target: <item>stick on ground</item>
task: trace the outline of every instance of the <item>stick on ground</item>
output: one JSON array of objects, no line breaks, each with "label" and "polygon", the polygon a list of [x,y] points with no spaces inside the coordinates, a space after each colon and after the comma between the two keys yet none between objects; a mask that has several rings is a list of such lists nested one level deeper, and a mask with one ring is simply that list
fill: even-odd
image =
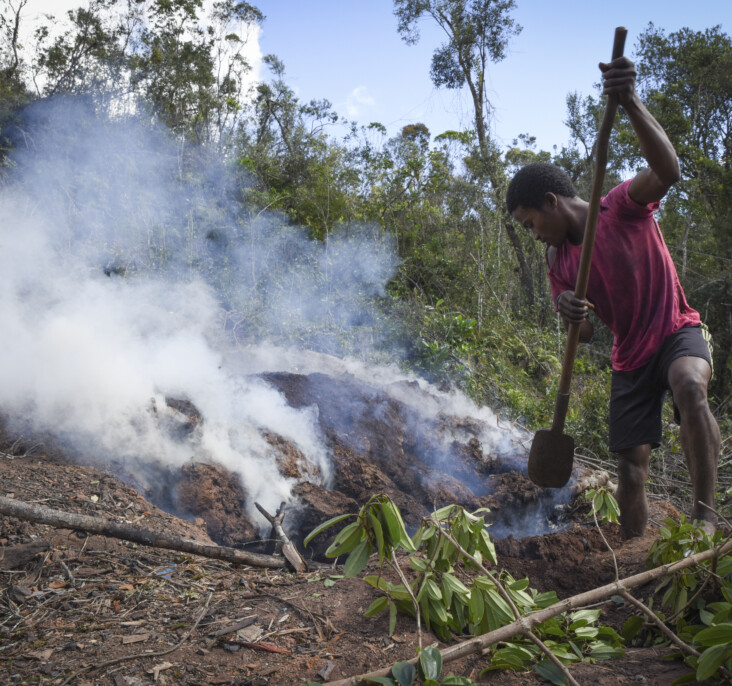
[{"label": "stick on ground", "polygon": [[177,536],[152,531],[102,518],[67,512],[30,504],[17,500],[0,496],[0,514],[64,529],[78,530],[130,541],[152,547],[173,550],[255,567],[282,568],[287,564],[284,558],[247,552],[232,548],[199,542]]}]

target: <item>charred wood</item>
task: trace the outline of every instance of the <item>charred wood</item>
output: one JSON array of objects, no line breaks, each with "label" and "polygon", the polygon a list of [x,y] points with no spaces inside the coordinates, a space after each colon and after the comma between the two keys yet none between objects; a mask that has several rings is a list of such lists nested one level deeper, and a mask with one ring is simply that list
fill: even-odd
[{"label": "charred wood", "polygon": [[255,502],[255,505],[261,514],[265,517],[272,527],[270,536],[278,541],[275,552],[283,554],[289,563],[296,572],[300,573],[308,571],[308,564],[300,554],[283,529],[282,524],[285,514],[285,503],[282,502],[275,516],[268,513],[260,504]]}]

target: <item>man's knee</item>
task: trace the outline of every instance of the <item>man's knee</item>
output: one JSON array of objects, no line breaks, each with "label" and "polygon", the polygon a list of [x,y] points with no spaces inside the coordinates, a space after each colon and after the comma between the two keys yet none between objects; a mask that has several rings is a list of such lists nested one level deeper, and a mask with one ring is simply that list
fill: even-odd
[{"label": "man's knee", "polygon": [[644,485],[648,477],[650,461],[650,446],[641,446],[618,453],[618,466],[619,478],[624,485],[637,488]]},{"label": "man's knee", "polygon": [[673,390],[673,398],[681,413],[694,413],[708,410],[707,389],[707,382],[695,375],[691,375],[683,378],[678,382]]},{"label": "man's knee", "polygon": [[683,357],[674,361],[669,371],[669,382],[675,403],[682,415],[688,414],[693,415],[699,412],[708,412],[708,386],[711,370],[705,359],[693,357]]}]

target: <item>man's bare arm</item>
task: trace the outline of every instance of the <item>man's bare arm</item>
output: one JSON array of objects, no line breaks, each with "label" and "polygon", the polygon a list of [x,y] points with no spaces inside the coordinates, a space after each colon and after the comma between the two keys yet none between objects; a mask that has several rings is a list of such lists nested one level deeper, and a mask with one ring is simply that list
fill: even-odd
[{"label": "man's bare arm", "polygon": [[643,155],[650,166],[638,173],[631,183],[629,190],[630,197],[637,203],[644,205],[661,200],[670,188],[680,177],[679,163],[673,146],[664,130],[647,109],[635,90],[636,73],[633,63],[624,56],[609,63],[599,65],[603,73],[605,94],[617,94],[619,103],[626,113],[637,136]]}]

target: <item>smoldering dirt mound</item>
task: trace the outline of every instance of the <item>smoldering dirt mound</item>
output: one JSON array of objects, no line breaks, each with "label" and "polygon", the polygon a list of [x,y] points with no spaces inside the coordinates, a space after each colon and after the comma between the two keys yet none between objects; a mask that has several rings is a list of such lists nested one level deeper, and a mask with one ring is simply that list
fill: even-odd
[{"label": "smoldering dirt mound", "polygon": [[[480,417],[450,414],[449,404],[435,405],[435,397],[416,382],[399,381],[386,386],[372,385],[347,374],[269,372],[258,377],[277,389],[294,409],[315,408],[319,428],[331,457],[332,473],[328,478],[290,441],[269,431],[261,432],[281,475],[292,483],[292,493],[285,522],[289,534],[298,542],[322,521],[338,514],[354,512],[375,493],[385,493],[399,506],[408,527],[413,528],[435,508],[454,502],[468,509],[489,508],[495,534],[521,536],[546,532],[557,524],[556,502],[569,496],[538,488],[525,475],[525,451],[520,435],[512,426]],[[189,518],[200,517],[206,522],[208,533],[216,542],[233,546],[252,545],[265,522],[253,513],[247,481],[256,474],[235,475],[217,463],[192,461],[178,470],[162,469],[154,486],[148,486],[144,494],[163,508]],[[189,401],[168,398],[168,410],[178,418],[175,431],[192,433],[206,420]],[[321,555],[330,539],[326,535],[315,541],[308,554]]]},{"label": "smoldering dirt mound", "polygon": [[[297,544],[316,526],[334,515],[356,512],[373,494],[385,493],[398,505],[410,530],[434,509],[454,502],[470,510],[489,508],[493,537],[521,537],[555,530],[562,511],[556,505],[569,501],[569,493],[540,489],[526,477],[526,435],[485,408],[476,408],[463,395],[446,393],[420,381],[369,379],[334,367],[328,359],[329,370],[306,373],[274,371],[245,376],[247,381],[265,385],[281,396],[292,411],[305,413],[315,425],[308,429],[321,440],[328,455],[327,469],[319,458],[306,455],[303,448],[268,427],[247,426],[261,453],[263,447],[281,480],[272,486],[273,493],[289,492],[284,525]],[[101,465],[89,456],[66,455],[51,435],[38,437],[47,450],[67,460],[95,464],[114,474],[162,509],[190,521],[201,518],[210,537],[220,544],[263,551],[269,527],[255,506],[256,494],[262,494],[262,475],[254,469],[238,468],[231,460],[225,465],[203,446],[207,418],[189,398],[168,396],[163,403],[153,403],[149,410],[162,435],[191,454],[189,460],[178,466],[162,461],[130,462],[110,460]],[[320,557],[336,531],[315,539],[306,553]]]}]

